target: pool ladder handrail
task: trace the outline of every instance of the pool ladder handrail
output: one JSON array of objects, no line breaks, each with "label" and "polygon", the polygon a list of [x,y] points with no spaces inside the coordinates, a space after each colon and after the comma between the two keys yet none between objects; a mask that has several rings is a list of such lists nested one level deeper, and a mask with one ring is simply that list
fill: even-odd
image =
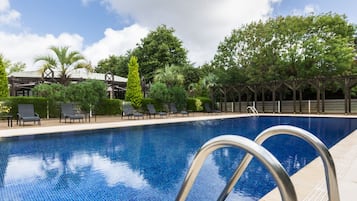
[{"label": "pool ladder handrail", "polygon": [[250,154],[254,156],[261,162],[262,162],[273,177],[276,182],[280,192],[283,201],[296,201],[297,199],[295,190],[293,185],[288,175],[285,170],[277,159],[268,151],[262,146],[247,138],[241,136],[233,135],[223,135],[214,138],[205,143],[199,150],[196,154],[188,171],[185,177],[184,181],[178,194],[175,201],[181,201],[185,200],[206,158],[214,151],[221,148],[228,147],[233,147],[240,148],[244,150]]},{"label": "pool ladder handrail", "polygon": [[[263,142],[269,138],[276,135],[292,135],[304,140],[310,144],[319,154],[323,162],[325,172],[325,176],[327,188],[328,193],[329,201],[338,201],[340,200],[337,180],[335,166],[333,159],[327,147],[315,136],[309,132],[303,129],[294,126],[285,125],[281,126],[274,126],[267,129],[261,132],[254,140],[257,144],[262,145]],[[228,195],[232,190],[234,186],[237,182],[247,167],[252,158],[252,156],[247,153],[238,167],[220,195],[218,200],[221,201],[225,200]]]},{"label": "pool ladder handrail", "polygon": [[254,106],[247,106],[247,110],[249,113],[249,111],[253,113],[254,114],[259,114],[257,110]]}]

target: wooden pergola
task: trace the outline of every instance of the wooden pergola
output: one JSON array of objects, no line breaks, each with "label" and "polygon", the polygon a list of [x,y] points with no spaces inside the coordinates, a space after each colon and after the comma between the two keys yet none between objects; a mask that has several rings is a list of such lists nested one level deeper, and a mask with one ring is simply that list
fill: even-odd
[{"label": "wooden pergola", "polygon": [[[302,113],[302,101],[304,89],[312,88],[316,91],[317,113],[324,113],[325,111],[326,88],[332,83],[336,83],[343,92],[344,96],[344,110],[345,114],[351,114],[351,92],[353,87],[357,85],[357,75],[351,75],[353,76],[317,77],[310,79],[275,80],[270,82],[251,84],[240,84],[225,86],[217,86],[211,90],[213,97],[220,97],[219,102],[223,102],[225,107],[227,107],[227,98],[238,104],[238,109],[233,103],[234,111],[242,112],[242,107],[241,103],[244,96],[246,101],[262,101],[262,108],[264,113],[265,105],[265,96],[271,96],[271,101],[274,103],[278,100],[282,100],[283,92],[292,91],[293,111],[295,113]],[[276,104],[273,105],[273,112],[277,112]],[[228,108],[220,108],[226,112]]]}]

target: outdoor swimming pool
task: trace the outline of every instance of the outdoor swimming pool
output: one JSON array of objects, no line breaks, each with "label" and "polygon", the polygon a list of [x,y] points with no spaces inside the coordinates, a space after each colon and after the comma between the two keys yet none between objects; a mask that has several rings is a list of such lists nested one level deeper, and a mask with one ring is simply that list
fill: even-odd
[{"label": "outdoor swimming pool", "polygon": [[[329,148],[357,128],[357,119],[339,118],[269,117],[244,117],[246,118],[225,119],[172,124],[120,128],[81,132],[8,138],[0,142],[0,200],[134,200],[174,200],[193,157],[197,150],[207,141],[216,136],[224,134],[234,134],[241,135],[254,139],[259,132],[274,125],[295,125],[316,134]],[[216,200],[219,194],[244,155],[244,151],[228,148],[215,151],[206,161],[187,199],[192,201],[211,200]],[[274,154],[287,170],[290,175],[301,168],[316,157],[315,151],[304,142],[296,138],[287,136],[277,136],[265,142],[264,146]],[[276,186],[272,178],[258,161],[253,160],[227,200],[257,200]]]}]

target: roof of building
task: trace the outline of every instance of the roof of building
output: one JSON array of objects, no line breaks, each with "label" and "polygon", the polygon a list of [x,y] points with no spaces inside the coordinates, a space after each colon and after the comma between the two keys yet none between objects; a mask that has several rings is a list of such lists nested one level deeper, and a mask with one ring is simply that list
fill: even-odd
[{"label": "roof of building", "polygon": [[[75,80],[82,79],[88,79],[101,80],[105,81],[106,79],[106,74],[96,73],[86,72],[82,70],[75,70],[70,73],[70,78]],[[8,77],[25,78],[42,78],[42,73],[39,71],[25,71],[21,72],[14,72],[8,75]],[[114,75],[114,82],[127,82],[127,78],[122,77]],[[59,78],[60,72],[58,71],[54,71],[54,78]]]}]

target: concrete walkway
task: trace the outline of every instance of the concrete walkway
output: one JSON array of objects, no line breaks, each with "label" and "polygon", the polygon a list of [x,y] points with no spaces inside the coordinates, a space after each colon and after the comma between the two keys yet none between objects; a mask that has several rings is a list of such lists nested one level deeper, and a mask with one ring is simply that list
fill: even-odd
[{"label": "concrete walkway", "polygon": [[[330,151],[335,163],[341,201],[353,201],[357,200],[357,130],[356,130],[330,149]],[[299,201],[328,201],[326,184],[322,160],[317,158],[291,177],[293,184],[294,184],[297,195]],[[281,200],[279,190],[274,188],[274,190],[261,199],[261,201],[276,201]]]}]

